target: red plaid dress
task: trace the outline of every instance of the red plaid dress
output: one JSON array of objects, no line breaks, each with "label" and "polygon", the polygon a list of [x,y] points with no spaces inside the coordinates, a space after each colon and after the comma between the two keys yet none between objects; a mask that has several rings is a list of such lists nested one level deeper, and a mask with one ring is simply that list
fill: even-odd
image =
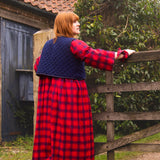
[{"label": "red plaid dress", "polygon": [[[38,98],[37,116],[35,136],[34,140],[33,155],[33,160],[94,160],[94,142],[92,120],[92,116],[90,102],[86,85],[85,80],[78,80],[61,78],[42,76],[39,81]],[[114,52],[98,49],[94,49],[90,48],[87,44],[82,41],[78,40],[73,40],[70,49],[74,55],[82,60],[87,64],[98,68],[108,70],[112,70],[114,62]],[[40,57],[39,56],[33,69],[37,70],[38,65]]]}]

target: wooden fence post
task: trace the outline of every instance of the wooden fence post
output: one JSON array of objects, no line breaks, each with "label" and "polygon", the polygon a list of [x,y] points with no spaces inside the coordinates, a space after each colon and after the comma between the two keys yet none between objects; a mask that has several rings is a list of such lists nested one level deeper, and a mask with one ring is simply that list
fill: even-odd
[{"label": "wooden fence post", "polygon": [[[1,45],[0,46],[0,94],[1,92],[0,97],[0,144],[2,141],[2,63],[1,60],[2,62],[2,58],[1,54],[2,56],[1,51]],[[0,42],[1,43],[1,39]]]},{"label": "wooden fence post", "polygon": [[[106,111],[107,113],[111,113],[114,112],[114,97],[113,93],[107,93],[106,96]],[[114,140],[114,122],[108,121],[107,122],[107,142],[110,142]],[[106,84],[113,84],[113,76],[112,72],[108,71],[106,71]],[[108,151],[107,154],[107,160],[114,160],[114,151]]]},{"label": "wooden fence post", "polygon": [[[35,33],[33,37],[34,39],[33,55],[33,66],[35,62],[37,57],[39,57],[39,56],[41,53],[43,47],[46,41],[53,38],[54,37],[53,30],[54,29],[50,29],[46,30],[42,30]],[[33,121],[34,125],[34,132],[35,130],[36,119],[37,109],[38,93],[38,89],[39,79],[36,75],[35,71],[33,71],[33,86],[34,102],[34,123]]]}]

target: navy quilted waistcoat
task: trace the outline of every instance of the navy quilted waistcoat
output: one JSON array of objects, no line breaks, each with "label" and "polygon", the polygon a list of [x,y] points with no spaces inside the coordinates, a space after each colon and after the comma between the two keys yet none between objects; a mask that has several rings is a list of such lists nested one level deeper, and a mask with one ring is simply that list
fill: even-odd
[{"label": "navy quilted waistcoat", "polygon": [[77,79],[80,80],[85,79],[85,75],[84,62],[74,56],[72,52],[70,50],[70,46],[73,39],[74,41],[74,38],[60,37],[58,37],[56,42],[54,44],[52,39],[48,41],[47,41],[43,48],[39,64],[38,69],[36,73],[38,76],[42,75],[56,77],[73,79]]}]

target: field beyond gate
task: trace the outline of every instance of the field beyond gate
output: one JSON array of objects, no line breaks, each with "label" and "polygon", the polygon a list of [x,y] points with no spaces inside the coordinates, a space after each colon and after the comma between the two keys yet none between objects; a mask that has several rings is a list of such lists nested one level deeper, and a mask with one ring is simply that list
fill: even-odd
[{"label": "field beyond gate", "polygon": [[[151,144],[131,143],[138,140],[155,134],[160,132],[160,124],[157,124],[153,126],[131,134],[120,138],[116,140],[114,140],[114,121],[131,120],[160,120],[160,112],[149,112],[141,113],[143,112],[126,113],[118,112],[114,112],[114,97],[113,93],[116,92],[123,92],[144,91],[151,91],[160,90],[160,82],[148,82],[129,84],[122,84],[114,85],[113,82],[113,77],[112,72],[106,71],[106,85],[96,87],[89,90],[90,92],[105,93],[106,93],[106,101],[107,103],[106,108],[106,112],[97,113],[93,113],[93,120],[103,120],[107,121],[107,143],[95,143],[95,155],[102,153],[107,152],[107,160],[114,160],[114,151],[135,151],[150,152],[154,151],[156,152],[160,152],[160,144]],[[146,51],[138,52],[132,55],[128,58],[127,63],[133,63],[152,61],[160,61],[160,50],[157,50],[153,51]]]}]

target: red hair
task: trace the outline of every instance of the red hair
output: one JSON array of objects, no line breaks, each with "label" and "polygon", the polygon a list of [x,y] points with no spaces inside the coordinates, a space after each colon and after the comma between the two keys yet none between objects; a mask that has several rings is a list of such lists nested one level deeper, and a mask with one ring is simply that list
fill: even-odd
[{"label": "red hair", "polygon": [[62,12],[58,13],[58,14],[55,19],[54,26],[55,39],[57,39],[57,37],[61,36],[70,37],[74,37],[74,35],[72,29],[73,22],[77,21],[78,19],[79,21],[79,16],[72,12]]}]

